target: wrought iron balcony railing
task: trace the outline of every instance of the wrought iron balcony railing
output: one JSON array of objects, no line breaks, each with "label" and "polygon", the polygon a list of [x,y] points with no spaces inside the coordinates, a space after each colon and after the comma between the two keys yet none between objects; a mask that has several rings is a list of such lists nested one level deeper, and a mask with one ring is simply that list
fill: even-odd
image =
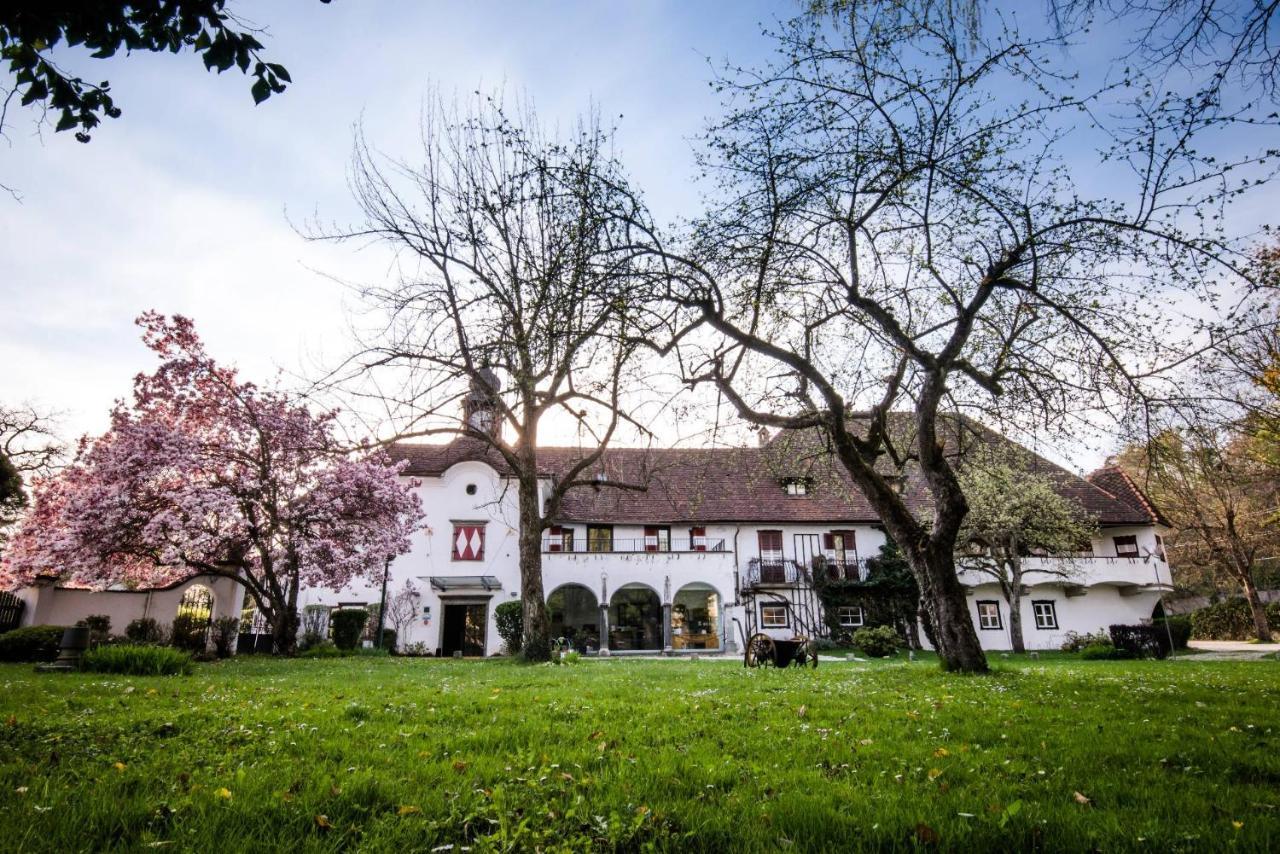
[{"label": "wrought iron balcony railing", "polygon": [[576,554],[645,553],[676,553],[689,554],[726,552],[726,542],[723,538],[699,537],[682,539],[650,536],[637,538],[612,538],[608,540],[589,541],[583,538],[543,537],[542,551],[549,554],[568,553]]}]

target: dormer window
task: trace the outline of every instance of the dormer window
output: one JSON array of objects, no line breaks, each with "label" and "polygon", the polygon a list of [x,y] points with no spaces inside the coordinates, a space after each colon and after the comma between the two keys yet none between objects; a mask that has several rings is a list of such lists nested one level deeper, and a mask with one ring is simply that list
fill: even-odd
[{"label": "dormer window", "polygon": [[786,495],[792,497],[806,497],[811,493],[812,483],[812,478],[804,477],[783,478],[782,486]]}]

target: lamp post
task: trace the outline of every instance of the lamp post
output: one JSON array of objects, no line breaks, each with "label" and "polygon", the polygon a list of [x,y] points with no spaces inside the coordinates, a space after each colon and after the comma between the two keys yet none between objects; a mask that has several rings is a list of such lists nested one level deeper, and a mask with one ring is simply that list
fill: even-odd
[{"label": "lamp post", "polygon": [[384,575],[382,580],[377,632],[375,646],[377,649],[381,649],[383,645],[383,637],[385,622],[385,613],[386,595],[389,572],[389,567],[392,560],[392,556],[388,555],[385,560],[384,565]]}]

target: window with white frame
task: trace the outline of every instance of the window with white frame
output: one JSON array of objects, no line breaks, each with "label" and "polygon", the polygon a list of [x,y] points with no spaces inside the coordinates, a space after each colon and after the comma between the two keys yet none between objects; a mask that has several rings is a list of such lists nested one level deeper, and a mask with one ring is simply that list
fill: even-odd
[{"label": "window with white frame", "polygon": [[863,625],[864,621],[863,610],[861,606],[852,605],[850,606],[839,606],[837,612],[838,625],[842,627],[859,627]]},{"label": "window with white frame", "polygon": [[1037,629],[1058,629],[1058,624],[1056,613],[1056,603],[1050,600],[1041,600],[1032,602],[1035,625]]},{"label": "window with white frame", "polygon": [[784,604],[762,604],[760,608],[761,624],[762,628],[785,628],[789,626],[788,606]]},{"label": "window with white frame", "polygon": [[1139,551],[1137,537],[1133,535],[1127,536],[1117,536],[1113,538],[1117,556],[1135,558],[1139,556]]},{"label": "window with white frame", "polygon": [[980,630],[998,630],[1002,628],[1002,624],[999,603],[993,600],[981,601],[977,603]]}]

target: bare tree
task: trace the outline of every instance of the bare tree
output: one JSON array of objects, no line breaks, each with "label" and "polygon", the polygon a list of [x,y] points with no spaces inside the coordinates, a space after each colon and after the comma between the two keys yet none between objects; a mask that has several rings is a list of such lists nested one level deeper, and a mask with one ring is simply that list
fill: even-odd
[{"label": "bare tree", "polygon": [[404,644],[406,636],[406,629],[414,622],[418,614],[421,595],[411,580],[406,579],[403,586],[391,596],[386,605],[386,621],[395,631],[398,644]]},{"label": "bare tree", "polygon": [[[633,360],[648,327],[647,309],[638,296],[644,274],[628,233],[629,223],[648,221],[609,150],[610,136],[594,120],[581,123],[562,140],[545,136],[527,104],[509,111],[497,98],[479,96],[465,110],[433,96],[424,114],[422,163],[395,162],[375,154],[361,137],[357,143],[353,186],[366,220],[356,227],[322,236],[339,240],[374,238],[394,250],[401,270],[390,286],[364,288],[363,297],[379,324],[363,335],[361,353],[338,374],[365,382],[364,395],[382,404],[401,437],[450,435],[475,444],[509,472],[517,490],[524,656],[535,661],[550,658],[550,640],[541,569],[541,533],[557,516],[566,491],[579,486],[621,428],[641,428],[625,398],[635,379]],[[548,490],[540,487],[546,468],[539,452],[540,428],[557,418],[579,432],[579,454],[560,459]],[[632,486],[595,478],[593,486]]]},{"label": "bare tree", "polygon": [[[759,71],[730,70],[721,81],[730,112],[708,135],[704,167],[719,180],[711,213],[691,229],[686,245],[662,247],[657,234],[648,239],[669,275],[666,296],[712,334],[684,337],[681,358],[689,383],[712,383],[746,420],[778,428],[819,428],[902,550],[918,581],[940,654],[947,667],[971,672],[988,669],[955,571],[955,547],[968,505],[946,449],[960,430],[949,414],[967,411],[1027,427],[1037,423],[1072,428],[1168,391],[1156,379],[1247,320],[1227,316],[1218,323],[1179,316],[1170,304],[1178,298],[1216,307],[1223,292],[1251,280],[1244,252],[1223,230],[1225,205],[1270,176],[1259,152],[1224,158],[1217,138],[1239,118],[1211,99],[1182,99],[1135,75],[1096,91],[1076,93],[1069,70],[1057,69],[1057,39],[1024,39],[1016,32],[957,34],[946,4],[903,3],[889,16],[875,4],[851,4],[838,16],[803,16],[777,31],[778,59]],[[1089,126],[1110,195],[1089,193],[1068,168],[1067,138]],[[887,474],[917,464],[929,489],[926,503],[910,504]],[[911,412],[908,436],[895,429],[900,409]]]}]

